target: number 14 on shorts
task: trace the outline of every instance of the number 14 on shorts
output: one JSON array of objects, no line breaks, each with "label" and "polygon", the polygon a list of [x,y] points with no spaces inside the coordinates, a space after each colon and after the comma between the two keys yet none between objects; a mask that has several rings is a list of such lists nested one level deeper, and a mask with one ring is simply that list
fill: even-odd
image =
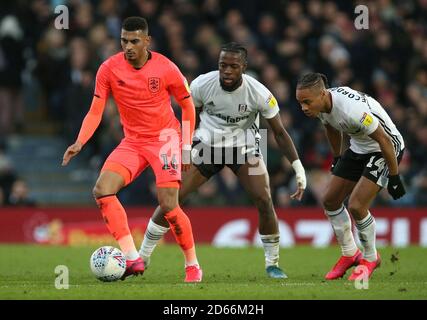
[{"label": "number 14 on shorts", "polygon": [[178,164],[176,159],[176,155],[174,153],[172,156],[170,163],[169,163],[167,154],[162,154],[159,156],[161,156],[163,164],[162,169],[165,170],[170,170],[171,168],[176,170],[178,168]]}]

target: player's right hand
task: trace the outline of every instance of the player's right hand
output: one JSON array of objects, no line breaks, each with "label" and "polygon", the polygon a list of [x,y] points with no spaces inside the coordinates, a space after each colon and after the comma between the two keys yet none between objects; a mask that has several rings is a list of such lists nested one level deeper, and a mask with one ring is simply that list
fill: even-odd
[{"label": "player's right hand", "polygon": [[62,166],[66,166],[68,164],[72,157],[73,157],[78,154],[81,150],[82,149],[82,145],[79,141],[76,142],[68,147],[63,156]]},{"label": "player's right hand", "polygon": [[400,178],[399,174],[395,175],[389,175],[389,179],[387,187],[389,194],[394,198],[392,199],[396,200],[402,197],[406,192],[406,191],[402,182]]}]

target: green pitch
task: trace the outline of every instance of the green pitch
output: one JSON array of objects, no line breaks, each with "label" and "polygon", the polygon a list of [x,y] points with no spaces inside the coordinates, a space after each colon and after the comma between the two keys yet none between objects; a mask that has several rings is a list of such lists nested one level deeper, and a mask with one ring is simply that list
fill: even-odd
[{"label": "green pitch", "polygon": [[[160,245],[153,254],[151,264],[143,276],[111,283],[103,283],[95,279],[89,268],[89,258],[96,247],[63,247],[20,245],[8,246],[2,245],[0,249],[0,299],[176,299],[248,299],[252,300],[263,299],[407,299],[427,299],[427,248],[412,247],[403,249],[385,248],[380,249],[384,261],[369,282],[369,289],[359,290],[347,280],[324,281],[323,276],[335,262],[339,253],[339,248],[316,249],[304,246],[281,250],[281,265],[290,278],[284,280],[267,279],[263,263],[263,250],[258,248],[234,249],[216,248],[198,245],[198,254],[204,273],[203,282],[198,284],[184,284],[183,256],[176,245]],[[69,270],[69,289],[55,289],[55,269],[56,265],[66,265]]]}]

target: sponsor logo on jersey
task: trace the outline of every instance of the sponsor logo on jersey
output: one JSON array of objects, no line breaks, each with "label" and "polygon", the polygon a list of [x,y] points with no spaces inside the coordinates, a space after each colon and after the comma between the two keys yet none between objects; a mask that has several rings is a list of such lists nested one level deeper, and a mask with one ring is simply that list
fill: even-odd
[{"label": "sponsor logo on jersey", "polygon": [[212,110],[206,109],[207,114],[217,117],[227,122],[228,123],[237,123],[241,121],[249,118],[249,115],[245,115],[241,117],[230,117],[228,114],[227,116],[219,113],[214,113]]},{"label": "sponsor logo on jersey", "polygon": [[370,126],[373,121],[372,115],[371,117],[368,113],[364,112],[364,113],[361,119],[360,118],[360,123],[366,127]]},{"label": "sponsor logo on jersey", "polygon": [[155,77],[152,77],[148,78],[148,87],[151,93],[157,93],[160,89],[160,78]]},{"label": "sponsor logo on jersey", "polygon": [[238,109],[239,113],[243,113],[247,111],[247,105],[245,104],[239,104]]}]

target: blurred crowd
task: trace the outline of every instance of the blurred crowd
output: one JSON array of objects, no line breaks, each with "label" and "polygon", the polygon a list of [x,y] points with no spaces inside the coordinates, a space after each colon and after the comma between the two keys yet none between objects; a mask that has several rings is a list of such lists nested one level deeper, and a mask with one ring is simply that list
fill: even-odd
[{"label": "blurred crowd", "polygon": [[18,176],[14,169],[11,161],[6,154],[6,147],[4,143],[0,141],[0,207],[5,206],[35,206],[36,204],[35,200],[31,198],[28,186],[25,180]]},{"label": "blurred crowd", "polygon": [[[268,138],[268,165],[274,202],[278,206],[314,205],[318,203],[329,177],[329,170],[332,160],[329,146],[319,121],[305,117],[295,100],[295,87],[298,76],[307,71],[321,72],[327,75],[331,86],[348,86],[372,95],[385,107],[405,139],[406,152],[400,167],[409,194],[395,202],[383,191],[376,201],[381,205],[427,205],[427,0],[329,1],[312,0],[302,1],[272,0],[253,1],[241,0],[64,0],[1,0],[0,11],[0,137],[21,132],[25,126],[25,116],[28,110],[44,109],[47,120],[60,124],[58,131],[70,144],[74,141],[92,99],[95,74],[100,63],[120,50],[120,31],[123,18],[136,15],[144,17],[148,20],[150,33],[153,37],[151,49],[164,54],[176,63],[190,82],[200,74],[216,69],[220,45],[233,40],[247,46],[249,62],[247,73],[255,77],[271,90],[279,102],[282,120],[293,139],[307,171],[308,188],[302,204],[292,201],[288,197],[295,189],[294,174],[289,163],[282,155],[273,137]],[[251,204],[231,170],[223,170],[217,177],[213,178],[187,201],[194,205],[240,205]],[[122,132],[114,104],[111,100],[106,110],[101,126],[89,144],[91,164],[97,171],[111,150],[120,142]],[[148,170],[120,195],[126,204],[155,204],[154,177]],[[62,4],[69,8],[69,29],[59,30],[54,27],[55,7]],[[354,23],[356,16],[354,9],[359,3],[369,8],[369,29],[356,30]],[[6,191],[10,198],[11,186],[5,186],[0,162],[0,200]],[[179,107],[175,109],[180,120]]]}]

